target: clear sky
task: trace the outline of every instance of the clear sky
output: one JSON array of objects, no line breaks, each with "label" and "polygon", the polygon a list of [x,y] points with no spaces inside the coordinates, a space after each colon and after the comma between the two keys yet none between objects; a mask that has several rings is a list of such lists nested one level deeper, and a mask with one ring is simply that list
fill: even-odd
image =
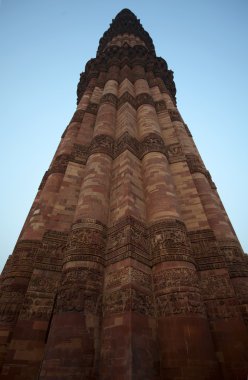
[{"label": "clear sky", "polygon": [[0,104],[1,146],[0,241],[1,246],[0,269],[4,264],[7,257],[12,251],[44,173],[48,167],[63,132],[75,110],[76,104],[76,86],[87,61],[95,56],[99,40],[111,21],[122,8],[129,8],[136,14],[152,38],[158,55],[163,57],[174,72],[177,94],[178,108],[189,127],[207,168],[210,172],[245,252],[248,252],[248,230],[247,226],[248,208],[247,148],[248,134],[247,122],[248,102],[247,92],[248,86],[248,21],[248,0],[153,0],[90,0],[0,0]]}]

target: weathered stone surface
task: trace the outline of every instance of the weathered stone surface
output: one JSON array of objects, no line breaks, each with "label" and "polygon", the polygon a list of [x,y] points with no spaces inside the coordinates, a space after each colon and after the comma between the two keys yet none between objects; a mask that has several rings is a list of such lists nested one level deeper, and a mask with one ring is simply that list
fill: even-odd
[{"label": "weathered stone surface", "polygon": [[163,59],[156,56],[152,40],[133,13],[125,8],[116,17],[100,41],[97,56],[88,62],[78,84],[78,106],[63,134],[51,164],[44,176],[13,253],[9,258],[1,276],[0,311],[0,379],[23,380],[82,380],[245,380],[248,372],[247,352],[248,342],[248,260],[241,248],[211,178],[197,150],[189,130],[176,106],[176,91],[172,73]]}]

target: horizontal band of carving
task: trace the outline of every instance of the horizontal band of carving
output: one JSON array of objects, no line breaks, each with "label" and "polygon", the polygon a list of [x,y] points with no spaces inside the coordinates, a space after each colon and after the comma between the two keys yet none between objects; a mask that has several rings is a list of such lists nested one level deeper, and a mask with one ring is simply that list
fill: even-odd
[{"label": "horizontal band of carving", "polygon": [[191,263],[196,266],[196,262],[194,258],[193,258],[191,254],[169,254],[164,252],[160,252],[160,254],[157,253],[154,257],[154,254],[151,262],[153,266],[160,263],[168,261],[180,261],[180,262],[184,261],[190,263]]},{"label": "horizontal band of carving", "polygon": [[125,287],[113,292],[108,292],[104,295],[103,304],[103,314],[105,315],[130,311],[146,315],[150,315],[153,316],[155,312],[154,305],[153,297],[151,293],[145,292],[140,290],[133,287]]},{"label": "horizontal band of carving", "polygon": [[153,282],[154,290],[156,294],[161,294],[168,293],[168,289],[170,289],[170,292],[179,291],[183,289],[190,288],[195,288],[199,291],[199,283],[197,274],[195,268],[177,267],[179,268],[165,268],[160,271],[153,274]]},{"label": "horizontal band of carving", "polygon": [[46,181],[50,174],[57,173],[59,173],[64,174],[68,165],[68,164],[71,159],[71,155],[67,154],[61,154],[55,158],[50,167],[45,173],[39,186],[39,190],[42,190],[46,182]]},{"label": "horizontal band of carving", "polygon": [[201,230],[190,232],[188,234],[191,241],[192,252],[199,270],[204,270],[215,269],[226,268],[225,258],[219,247],[218,243],[212,230],[208,229],[204,230]]},{"label": "horizontal band of carving", "polygon": [[122,96],[118,99],[118,108],[120,108],[124,103],[128,102],[132,107],[136,109],[136,104],[135,97],[134,97],[127,91],[125,92],[124,92]]},{"label": "horizontal band of carving", "polygon": [[247,265],[246,265],[243,263],[227,263],[227,267],[229,272],[230,278],[245,277],[247,278],[248,276],[248,270]]},{"label": "horizontal band of carving", "polygon": [[237,303],[236,299],[233,297],[234,298],[218,299],[208,300],[204,301],[207,313],[208,319],[211,321],[215,321],[215,320],[232,318],[240,316],[240,312]]},{"label": "horizontal band of carving", "polygon": [[118,100],[117,96],[111,93],[106,93],[108,94],[104,94],[101,98],[100,103],[101,104],[107,103],[113,105],[115,108],[117,105]]},{"label": "horizontal band of carving", "polygon": [[127,259],[127,258],[136,260],[137,261],[148,266],[152,266],[152,263],[150,258],[150,254],[149,252],[145,252],[137,247],[131,244],[126,244],[125,246],[117,248],[111,252],[107,252],[106,256],[106,265],[114,264],[114,263]]},{"label": "horizontal band of carving", "polygon": [[33,265],[37,251],[41,245],[40,241],[34,240],[22,240],[17,243],[14,250],[8,265],[2,274],[1,279],[0,308],[0,322],[13,323],[17,320],[27,288],[29,279],[33,270]]},{"label": "horizontal band of carving", "polygon": [[83,267],[75,267],[63,271],[56,304],[55,310],[57,313],[62,312],[74,311],[94,314],[98,314],[101,310],[102,296],[101,292],[103,284],[103,273],[95,268]]},{"label": "horizontal band of carving", "polygon": [[[125,47],[111,46],[95,58],[90,60],[86,65],[85,72],[81,73],[77,91],[78,99],[78,104],[83,95],[91,79],[97,77],[96,86],[103,87],[107,80],[109,80],[109,76],[107,74],[103,80],[103,76],[100,80],[100,73],[106,73],[113,64],[121,68],[125,66],[134,67],[142,66],[145,69],[141,71],[134,70],[128,78],[132,83],[141,78],[149,79],[146,75],[146,71],[153,72],[154,76],[161,80],[165,87],[162,92],[166,90],[171,97],[173,103],[176,103],[176,90],[172,71],[168,69],[166,61],[151,54],[144,46],[132,46],[134,47],[127,46]],[[119,81],[125,78],[120,74]]]},{"label": "horizontal band of carving", "polygon": [[59,265],[53,264],[44,263],[40,262],[36,262],[35,265],[35,269],[37,269],[45,271],[57,272],[60,273],[61,271],[62,265],[62,261]]},{"label": "horizontal band of carving", "polygon": [[9,269],[8,275],[15,273],[16,276],[24,275],[28,275],[32,272],[35,258],[39,249],[41,246],[41,242],[36,240],[24,240],[17,242],[17,243],[13,252],[11,261],[11,265]]},{"label": "horizontal band of carving", "polygon": [[[55,294],[57,286],[56,282],[48,278],[44,278],[44,283],[43,290],[39,291],[30,291],[29,289],[25,296],[24,301],[22,305],[21,311],[18,320],[30,320],[35,319],[48,321],[50,319],[54,304]],[[45,290],[51,285],[53,285],[52,293]],[[39,282],[39,277],[35,279]]]},{"label": "horizontal band of carving", "polygon": [[183,122],[183,121],[180,114],[179,114],[178,110],[174,109],[168,109],[168,112],[172,122],[175,121]]},{"label": "horizontal band of carving", "polygon": [[[127,91],[119,98],[115,95],[111,93],[104,94],[101,98],[100,105],[105,103],[110,104],[119,109],[124,103],[128,102],[134,109],[138,109],[141,105],[148,104],[154,106],[157,113],[163,112],[166,108],[166,104],[164,100],[159,100],[161,101],[154,102],[152,96],[147,93],[140,94],[136,97],[133,96]],[[80,109],[75,112],[70,122],[70,123],[75,122],[82,122],[85,112],[89,112],[93,114],[97,114],[98,109],[98,105],[90,102],[88,106],[85,111]],[[66,130],[63,136],[63,138],[66,132]]]},{"label": "horizontal band of carving", "polygon": [[130,286],[130,283],[137,288],[144,290],[145,292],[149,291],[150,292],[152,288],[152,275],[150,269],[146,270],[143,266],[138,269],[132,266],[125,266],[118,269],[114,269],[113,271],[109,272],[105,275],[104,286],[104,291],[113,291],[122,287]]},{"label": "horizontal band of carving", "polygon": [[[133,108],[138,109],[141,105],[148,104],[153,105],[158,113],[166,110],[166,103],[162,100],[154,103],[152,96],[147,93],[143,93],[136,96],[138,97],[134,97],[127,91],[119,98],[115,95],[111,93],[104,94],[101,98],[100,105],[106,103],[111,104],[115,107],[120,108],[127,101]],[[69,123],[76,122],[82,122],[85,112],[88,112],[93,114],[97,114],[98,108],[98,104],[90,102],[88,106],[84,112],[84,110],[78,110],[74,113],[73,117]]]},{"label": "horizontal band of carving", "polygon": [[68,237],[68,233],[54,230],[46,230],[43,237],[43,241],[47,242],[51,242],[55,245],[60,245],[61,243],[66,242]]},{"label": "horizontal band of carving", "polygon": [[89,147],[84,145],[78,144],[73,144],[73,147],[71,156],[70,161],[81,164],[85,165],[88,157],[88,153]]},{"label": "horizontal band of carving", "polygon": [[88,228],[96,229],[105,233],[106,233],[107,229],[106,225],[99,221],[100,220],[89,218],[79,218],[74,222],[72,226],[72,230],[75,230],[80,229],[85,227]]},{"label": "horizontal band of carving", "polygon": [[174,163],[179,162],[187,160],[186,159],[185,155],[184,155],[182,147],[180,143],[175,143],[166,146],[167,156],[169,163]]},{"label": "horizontal band of carving", "polygon": [[49,174],[54,173],[65,173],[68,163],[70,160],[71,156],[68,154],[62,154],[58,156],[57,156],[49,169]]},{"label": "horizontal band of carving", "polygon": [[49,175],[53,173],[65,173],[68,163],[72,162],[85,165],[89,156],[95,153],[103,153],[109,155],[112,159],[116,158],[127,149],[139,159],[141,159],[148,153],[155,152],[159,152],[166,156],[169,162],[171,163],[183,161],[186,159],[182,152],[182,148],[180,144],[173,144],[166,146],[161,136],[155,133],[151,133],[143,138],[141,142],[127,132],[123,133],[116,141],[111,137],[107,135],[98,135],[94,137],[90,145],[88,146],[78,144],[74,144],[71,155],[61,155],[56,158],[52,166],[44,175],[38,190],[42,190]]},{"label": "horizontal band of carving", "polygon": [[44,235],[42,240],[42,244],[39,248],[36,255],[34,267],[37,269],[40,269],[54,271],[60,271],[62,265],[64,254],[65,248],[67,241],[68,237],[68,233],[58,231],[54,230],[47,230]]},{"label": "horizontal band of carving", "polygon": [[108,155],[112,158],[114,157],[114,139],[111,137],[107,135],[98,135],[94,137],[89,147],[88,156],[95,153],[104,153]]},{"label": "horizontal band of carving", "polygon": [[193,154],[187,154],[186,157],[190,172],[193,174],[194,173],[200,173],[204,174],[208,181],[211,187],[211,188],[216,189],[216,187],[213,181],[209,172],[204,166],[199,157]]},{"label": "horizontal band of carving", "polygon": [[127,132],[125,132],[115,143],[113,138],[107,135],[99,135],[95,137],[90,145],[88,152],[88,156],[94,153],[103,153],[107,154],[111,157],[114,158],[118,157],[121,153],[127,149],[131,151],[137,158],[142,159],[145,154],[152,152],[159,152],[167,156],[167,150],[164,143],[162,137],[157,134],[153,133],[146,136],[143,140],[139,141]]},{"label": "horizontal band of carving", "polygon": [[222,252],[224,254],[226,262],[244,262],[245,255],[244,254],[238,241],[233,239],[221,239],[223,240],[218,240],[218,243]]},{"label": "horizontal band of carving", "polygon": [[160,113],[166,110],[167,109],[166,104],[164,100],[160,100],[160,101],[155,102],[154,105],[157,113]]},{"label": "horizontal band of carving", "polygon": [[141,105],[148,104],[152,106],[154,106],[154,102],[152,96],[147,93],[142,93],[136,96],[136,108],[138,109]]},{"label": "horizontal band of carving", "polygon": [[138,140],[132,136],[127,132],[126,132],[121,136],[119,137],[115,143],[114,151],[114,155],[115,159],[117,157],[126,150],[128,150],[132,153],[138,158],[140,157],[140,144]]},{"label": "horizontal band of carving", "polygon": [[95,115],[97,114],[99,105],[95,103],[91,102],[90,102],[87,107],[85,111],[85,112],[90,113]]},{"label": "horizontal band of carving", "polygon": [[95,254],[89,251],[88,252],[90,253],[81,254],[81,250],[79,248],[78,250],[74,250],[72,254],[70,254],[66,253],[66,255],[63,260],[63,265],[64,265],[69,262],[80,262],[78,261],[85,262],[92,262],[100,264],[103,266],[105,265],[105,259],[101,253],[97,254],[95,251]]},{"label": "horizontal band of carving", "polygon": [[77,221],[72,227],[67,243],[63,262],[65,263],[69,261],[95,261],[100,263],[104,262],[107,228],[100,222],[95,220],[87,219],[83,219],[85,220]]},{"label": "horizontal band of carving", "polygon": [[141,141],[140,146],[140,158],[143,158],[145,154],[152,152],[159,152],[167,156],[166,148],[163,140],[162,137],[154,133],[151,133],[148,135]]},{"label": "horizontal band of carving", "polygon": [[113,227],[109,229],[108,234],[108,239],[106,255],[106,264],[114,263],[127,258],[132,258],[147,265],[151,265],[149,247],[149,239],[148,232],[144,224],[132,217],[127,217]]},{"label": "horizontal band of carving", "polygon": [[157,316],[159,317],[172,315],[175,314],[195,314],[205,316],[205,309],[199,292],[185,291],[178,291],[178,292],[166,294],[162,294],[155,297],[156,301]]},{"label": "horizontal band of carving", "polygon": [[190,243],[184,223],[178,220],[164,220],[152,225],[149,229],[151,248],[152,258],[155,263],[160,262],[166,260],[166,256],[170,260],[174,259],[179,260],[182,256],[182,260],[186,260],[194,263],[194,259],[191,256],[191,250]]},{"label": "horizontal band of carving", "polygon": [[215,299],[221,299],[230,298],[234,297],[234,291],[232,286],[231,285],[229,276],[227,271],[225,272],[217,272],[217,274],[214,270],[212,273],[208,273],[204,275],[201,276],[200,284],[203,298],[205,301]]}]

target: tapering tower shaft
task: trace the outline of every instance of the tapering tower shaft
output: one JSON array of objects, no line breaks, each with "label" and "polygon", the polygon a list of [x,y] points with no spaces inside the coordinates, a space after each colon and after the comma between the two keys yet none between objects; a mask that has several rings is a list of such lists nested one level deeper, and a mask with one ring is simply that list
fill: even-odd
[{"label": "tapering tower shaft", "polygon": [[79,80],[77,108],[63,135],[50,167],[45,174],[16,246],[3,271],[0,303],[2,379],[65,379],[125,379],[148,380],[245,379],[248,368],[246,357],[247,343],[247,310],[248,270],[247,261],[220,200],[214,183],[201,158],[188,128],[177,109],[173,73],[162,58],[157,57],[151,38],[131,11],[124,9],[116,17],[100,41],[96,57],[88,62]]}]

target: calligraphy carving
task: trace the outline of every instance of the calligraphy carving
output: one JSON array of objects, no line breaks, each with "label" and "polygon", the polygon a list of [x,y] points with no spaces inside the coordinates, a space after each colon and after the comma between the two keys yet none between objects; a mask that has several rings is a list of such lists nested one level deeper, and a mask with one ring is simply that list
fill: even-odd
[{"label": "calligraphy carving", "polygon": [[167,154],[165,145],[163,140],[162,137],[157,134],[153,133],[151,133],[142,140],[140,148],[141,151],[140,156],[142,159],[144,155],[150,152],[159,152],[165,155]]},{"label": "calligraphy carving", "polygon": [[73,311],[82,312],[85,314],[89,313],[96,314],[100,312],[101,308],[101,301],[102,295],[101,295],[103,279],[103,273],[95,268],[83,267],[73,268],[68,269],[62,273],[62,279],[57,298],[56,308],[56,312],[60,312]]},{"label": "calligraphy carving", "polygon": [[158,262],[162,260],[184,260],[194,262],[193,258],[191,256],[190,252],[191,250],[190,243],[184,223],[178,220],[166,220],[155,224],[150,227],[150,234],[151,250],[153,258],[154,263]]},{"label": "calligraphy carving", "polygon": [[114,142],[113,138],[107,135],[98,135],[94,137],[90,145],[89,150],[89,155],[93,154],[94,153],[104,153],[108,155],[113,158],[114,146]]},{"label": "calligraphy carving", "polygon": [[117,291],[105,294],[103,301],[103,313],[108,314],[119,313],[127,311],[133,311],[141,314],[148,315],[154,315],[154,307],[153,298],[150,293],[141,292],[140,290],[129,287],[125,288],[122,288]]},{"label": "calligraphy carving", "polygon": [[183,161],[185,160],[185,156],[183,153],[182,146],[178,143],[174,143],[166,146],[168,161],[169,159],[169,163],[173,163]]},{"label": "calligraphy carving", "polygon": [[217,269],[226,267],[225,260],[224,256],[219,247],[218,243],[212,230],[207,229],[205,230],[200,230],[188,233],[191,241],[192,252],[197,264],[198,269],[201,270]]},{"label": "calligraphy carving", "polygon": [[182,121],[182,119],[177,109],[168,109],[169,114],[172,122],[175,121],[183,122]]},{"label": "calligraphy carving", "polygon": [[115,108],[117,105],[117,96],[111,93],[106,93],[108,94],[104,94],[101,98],[100,104],[107,103],[108,103],[114,106]]},{"label": "calligraphy carving", "polygon": [[157,113],[160,113],[167,109],[166,104],[164,100],[160,100],[160,101],[155,102],[155,108]]},{"label": "calligraphy carving", "polygon": [[96,115],[98,110],[98,104],[91,102],[90,102],[87,107],[85,111],[85,112],[90,113]]}]

